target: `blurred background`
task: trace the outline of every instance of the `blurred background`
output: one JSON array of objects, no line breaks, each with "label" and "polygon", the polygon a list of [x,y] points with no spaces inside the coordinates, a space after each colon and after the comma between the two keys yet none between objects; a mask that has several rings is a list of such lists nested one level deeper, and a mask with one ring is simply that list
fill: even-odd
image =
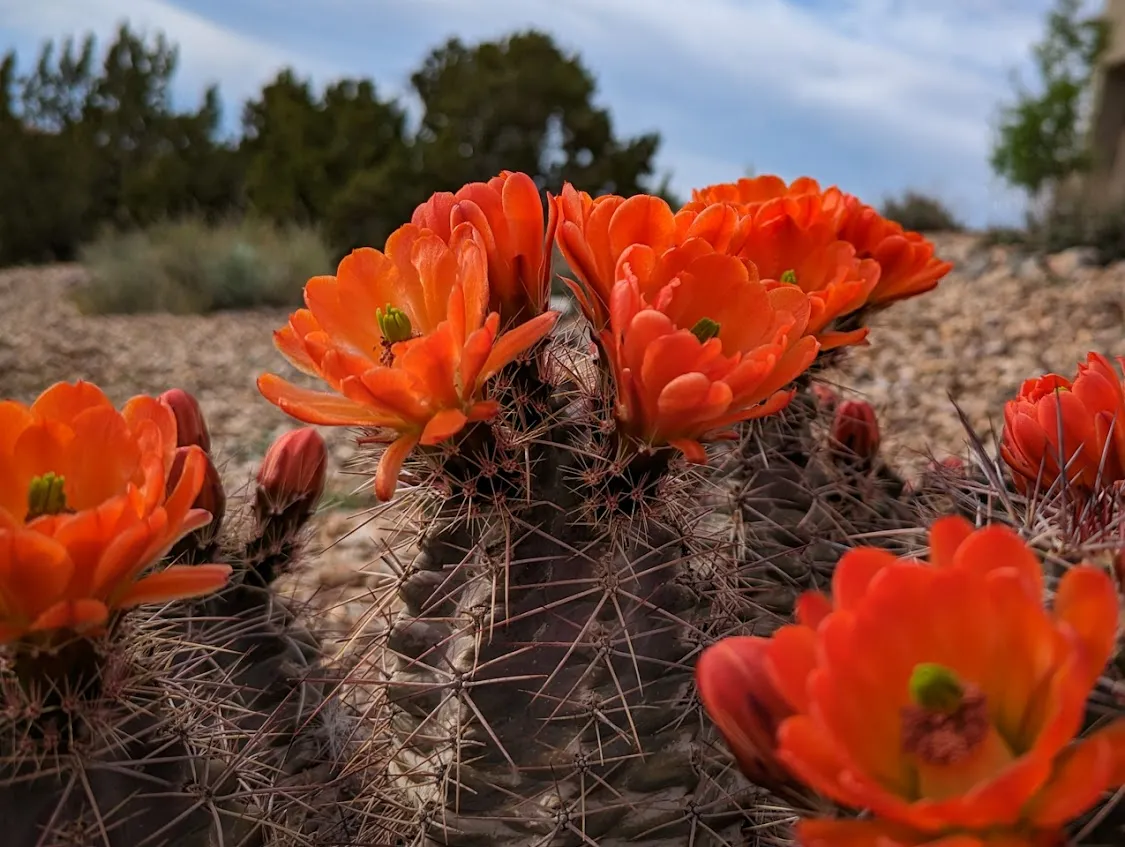
[{"label": "blurred background", "polygon": [[[252,217],[275,225],[314,228],[330,253],[381,241],[427,195],[510,168],[533,173],[547,190],[568,179],[591,193],[653,191],[682,200],[696,187],[749,174],[812,175],[875,204],[925,198],[949,218],[917,221],[929,228],[1019,226],[1041,186],[1019,158],[1035,152],[1077,167],[1073,141],[1090,121],[1099,48],[1088,21],[1102,5],[1069,0],[951,0],[940,5],[894,0],[696,0],[687,6],[668,0],[335,0],[301,4],[267,0],[4,0],[0,5],[0,154],[5,164],[0,180],[0,264],[70,259],[107,229],[126,230],[184,218],[211,223]],[[1047,97],[1055,113],[1030,115],[1042,138],[1020,110]],[[246,239],[269,237],[261,227]]]}]

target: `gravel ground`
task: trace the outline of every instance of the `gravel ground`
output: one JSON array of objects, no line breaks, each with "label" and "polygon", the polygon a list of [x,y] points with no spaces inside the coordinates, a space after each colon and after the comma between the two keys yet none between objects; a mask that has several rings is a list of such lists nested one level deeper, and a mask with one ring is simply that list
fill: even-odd
[{"label": "gravel ground", "polygon": [[[886,447],[899,464],[916,468],[928,452],[940,456],[963,451],[964,435],[948,396],[952,395],[979,430],[999,425],[1002,406],[1024,379],[1053,369],[1069,375],[1089,350],[1125,356],[1125,264],[1099,269],[1086,266],[1078,250],[1049,258],[1054,280],[1034,261],[1005,248],[985,248],[971,234],[935,237],[941,255],[958,265],[934,293],[894,306],[874,320],[869,347],[853,351],[841,370],[828,376],[869,399],[880,413]],[[84,269],[73,264],[0,271],[0,396],[28,401],[51,382],[81,377],[98,383],[118,402],[138,392],[156,393],[177,385],[196,394],[206,414],[224,474],[236,487],[247,482],[270,440],[296,424],[257,395],[255,376],[268,370],[312,384],[287,365],[272,347],[271,331],[285,321],[286,313],[278,310],[199,316],[82,316],[72,304],[67,290],[83,283]],[[341,617],[354,618],[356,598],[375,587],[379,577],[356,570],[374,557],[383,535],[366,526],[315,559],[308,578],[341,600]],[[339,472],[353,455],[348,431],[325,429],[332,458],[332,507],[320,522],[320,548],[358,525],[348,516],[372,504],[367,495],[354,493],[364,478]]]}]

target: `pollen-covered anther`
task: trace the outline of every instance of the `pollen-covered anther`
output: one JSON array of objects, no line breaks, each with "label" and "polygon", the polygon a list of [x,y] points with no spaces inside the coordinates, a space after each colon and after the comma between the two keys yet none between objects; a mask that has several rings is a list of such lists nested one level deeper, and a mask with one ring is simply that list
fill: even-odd
[{"label": "pollen-covered anther", "polygon": [[902,709],[902,742],[904,751],[931,765],[951,765],[964,760],[984,742],[989,733],[990,725],[985,696],[978,687],[961,682],[951,670],[940,665],[926,663],[916,667],[910,681],[911,704]]}]

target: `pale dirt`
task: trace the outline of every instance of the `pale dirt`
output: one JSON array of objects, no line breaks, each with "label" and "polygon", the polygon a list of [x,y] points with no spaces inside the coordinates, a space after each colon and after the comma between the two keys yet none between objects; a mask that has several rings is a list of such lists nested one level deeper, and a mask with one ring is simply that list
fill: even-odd
[{"label": "pale dirt", "polygon": [[[1070,375],[1089,350],[1125,356],[1125,264],[1102,269],[1084,267],[1076,251],[1050,258],[1062,281],[1050,281],[1035,263],[1006,248],[982,248],[972,235],[936,236],[940,255],[957,263],[957,268],[934,292],[895,306],[874,319],[868,347],[851,352],[842,371],[827,375],[870,400],[879,412],[887,453],[901,465],[915,470],[929,453],[940,457],[964,451],[964,433],[948,396],[952,394],[978,430],[999,429],[1003,404],[1027,378],[1052,370]],[[276,310],[197,316],[82,316],[73,305],[67,290],[82,284],[86,272],[78,265],[0,270],[0,397],[27,401],[54,381],[81,378],[96,382],[118,403],[137,393],[157,393],[178,385],[197,396],[208,419],[218,463],[232,488],[246,485],[270,440],[297,424],[258,396],[254,379],[266,370],[312,384],[286,364],[272,346],[271,331],[284,323],[286,312]],[[331,455],[329,503],[319,522],[313,555],[300,576],[301,593],[324,592],[318,605],[330,607],[325,618],[345,626],[371,606],[372,592],[383,592],[386,579],[367,572],[387,534],[353,516],[374,505],[368,494],[355,492],[368,478],[343,469],[357,458],[349,431],[324,429]],[[354,530],[329,550],[329,543]]]}]

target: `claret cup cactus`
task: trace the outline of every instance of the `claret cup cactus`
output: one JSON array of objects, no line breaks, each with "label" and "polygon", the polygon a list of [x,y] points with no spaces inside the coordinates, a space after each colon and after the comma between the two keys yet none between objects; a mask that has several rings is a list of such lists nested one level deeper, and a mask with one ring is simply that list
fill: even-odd
[{"label": "claret cup cactus", "polygon": [[[267,582],[255,587],[248,579],[268,553],[291,561],[309,508],[278,531],[274,512],[261,517],[244,540],[220,533],[228,499],[210,457],[206,425],[194,398],[182,391],[129,400],[119,411],[95,385],[82,381],[51,386],[31,404],[0,402],[0,814],[6,844],[49,847],[289,844],[288,828],[297,815],[298,792],[286,788],[297,727],[308,733],[311,711],[322,706],[302,678],[317,659],[316,643],[282,610],[275,607]],[[325,448],[320,440],[302,452],[323,467]],[[320,490],[302,478],[296,497],[316,498]],[[316,729],[302,748],[316,743]]]},{"label": "claret cup cactus", "polygon": [[[970,430],[971,454],[935,460],[922,476],[907,480],[883,458],[877,409],[828,385],[828,374],[871,335],[870,314],[934,288],[951,269],[930,244],[839,189],[767,176],[699,189],[680,210],[653,196],[591,196],[568,184],[545,204],[529,175],[510,172],[430,198],[379,248],[361,247],[305,287],[305,302],[274,335],[278,350],[321,389],[262,374],[260,394],[307,427],[282,435],[269,450],[246,499],[224,490],[199,403],[179,389],[116,408],[88,383],[51,387],[34,405],[0,404],[0,729],[0,819],[23,845],[208,845],[483,847],[799,845],[814,847],[1052,847],[1125,843],[1115,792],[1125,783],[1118,610],[1125,555],[1118,420],[1125,418],[1121,375],[1095,352],[1073,381],[1054,374],[1030,380],[1008,406],[997,456]],[[373,564],[393,586],[337,651],[317,640],[317,617],[280,596],[275,584],[300,561],[307,527],[327,483],[326,446],[313,426],[350,427],[373,462],[372,487],[382,517],[410,537]],[[575,316],[551,309],[552,253],[564,257]]]}]

